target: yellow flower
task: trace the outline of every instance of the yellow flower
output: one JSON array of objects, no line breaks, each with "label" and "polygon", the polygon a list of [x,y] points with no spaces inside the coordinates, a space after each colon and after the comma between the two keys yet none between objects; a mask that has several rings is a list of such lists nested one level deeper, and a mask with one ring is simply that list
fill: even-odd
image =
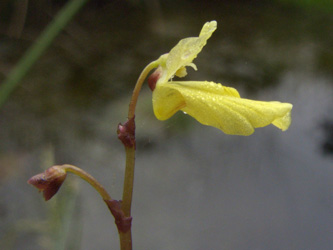
[{"label": "yellow flower", "polygon": [[271,102],[257,101],[241,98],[237,90],[233,88],[220,85],[222,84],[205,81],[172,81],[173,76],[183,77],[187,74],[185,66],[190,66],[196,70],[196,66],[192,62],[205,45],[207,41],[216,29],[217,25],[216,21],[206,22],[201,31],[199,37],[194,37],[183,39],[167,54],[163,55],[156,61],[159,65],[158,69],[152,75],[149,84],[153,92],[153,107],[155,115],[159,120],[166,120],[180,110],[188,114],[193,117],[202,124],[215,127],[227,134],[242,135],[249,135],[254,132],[254,128],[266,126],[272,124],[284,131],[288,128],[291,122],[291,114],[292,104],[279,102],[275,101]]}]

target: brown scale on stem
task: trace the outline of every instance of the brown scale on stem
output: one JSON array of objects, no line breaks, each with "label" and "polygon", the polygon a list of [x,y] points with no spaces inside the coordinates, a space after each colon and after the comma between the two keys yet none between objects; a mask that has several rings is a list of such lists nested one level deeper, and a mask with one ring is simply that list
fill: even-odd
[{"label": "brown scale on stem", "polygon": [[130,148],[134,147],[135,149],[135,118],[134,116],[131,118],[123,124],[120,123],[117,130],[118,138],[124,145],[126,147]]}]

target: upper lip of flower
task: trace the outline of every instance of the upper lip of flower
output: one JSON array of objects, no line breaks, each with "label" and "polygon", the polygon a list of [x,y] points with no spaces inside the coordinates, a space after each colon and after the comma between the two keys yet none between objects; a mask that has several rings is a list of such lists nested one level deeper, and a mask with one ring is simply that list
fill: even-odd
[{"label": "upper lip of flower", "polygon": [[[168,53],[161,56],[158,60],[162,69],[162,74],[156,83],[161,83],[166,82],[170,79],[175,75],[182,77],[186,75],[186,68],[184,67],[190,66],[196,70],[197,70],[196,66],[192,62],[197,56],[206,44],[208,39],[211,37],[212,33],[216,30],[217,26],[217,22],[215,21],[205,23],[198,37],[191,37],[183,39]],[[176,75],[179,70],[184,70],[181,75]]]}]

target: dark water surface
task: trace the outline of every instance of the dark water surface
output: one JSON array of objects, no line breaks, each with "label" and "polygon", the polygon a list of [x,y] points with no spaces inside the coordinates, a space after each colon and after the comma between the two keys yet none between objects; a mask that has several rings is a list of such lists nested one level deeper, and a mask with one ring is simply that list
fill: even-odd
[{"label": "dark water surface", "polygon": [[[195,61],[199,71],[189,70],[188,80],[210,80],[237,88],[243,97],[261,100],[277,100],[294,104],[290,130],[283,132],[272,126],[259,129],[249,137],[225,135],[219,130],[201,125],[181,112],[166,122],[157,121],[152,112],[150,90],[145,86],[140,97],[137,112],[137,159],[133,209],[133,235],[135,250],[208,249],[333,249],[333,113],[332,109],[333,101],[333,17],[315,10],[302,10],[291,6],[247,3],[228,4],[223,2],[182,1],[162,3],[155,2],[122,4],[118,1],[98,8],[92,6],[85,8],[34,67],[8,102],[0,111],[0,243],[3,249],[118,249],[117,233],[109,212],[94,190],[73,176],[69,176],[65,186],[54,199],[45,204],[37,191],[25,183],[28,178],[52,164],[74,164],[90,172],[109,190],[112,197],[119,200],[121,196],[124,166],[124,151],[116,136],[117,123],[126,121],[129,98],[136,79],[145,65],[167,52],[182,38],[197,35],[205,21],[218,20],[218,29]],[[0,45],[0,55],[10,68],[30,43],[29,39],[39,33],[32,17],[20,40],[5,38]]]}]

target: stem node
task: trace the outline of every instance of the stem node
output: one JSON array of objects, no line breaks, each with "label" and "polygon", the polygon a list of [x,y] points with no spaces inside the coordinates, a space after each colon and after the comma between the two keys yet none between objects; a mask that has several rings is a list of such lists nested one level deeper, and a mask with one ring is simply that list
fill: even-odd
[{"label": "stem node", "polygon": [[120,233],[124,233],[128,232],[131,228],[132,216],[126,217],[121,207],[121,201],[110,199],[112,200],[104,200],[115,219],[115,223],[117,226],[117,228]]}]

